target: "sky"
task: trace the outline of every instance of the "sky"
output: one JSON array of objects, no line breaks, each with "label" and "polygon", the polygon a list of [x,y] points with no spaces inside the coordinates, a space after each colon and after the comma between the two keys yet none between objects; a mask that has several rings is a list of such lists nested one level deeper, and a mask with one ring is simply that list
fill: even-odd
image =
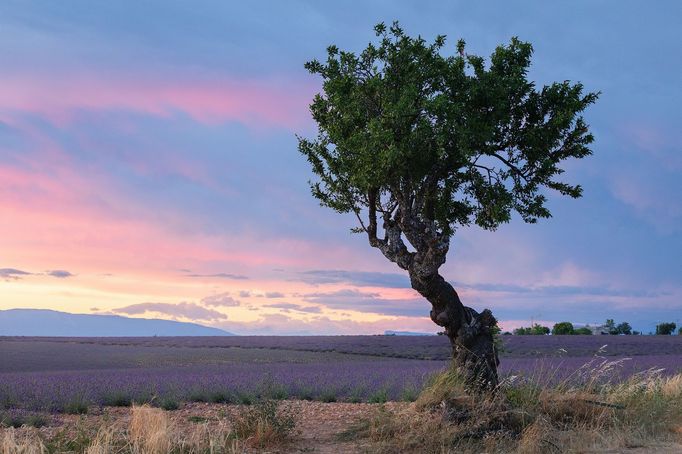
[{"label": "sky", "polygon": [[492,309],[505,330],[535,322],[601,323],[608,317],[648,333],[661,321],[682,322],[682,30],[682,3],[675,1],[507,1],[503,2],[425,1],[252,1],[248,2],[120,1],[4,1],[0,5],[0,309],[29,308],[191,321],[241,334],[375,334],[385,330],[438,331],[428,318],[429,304],[411,289],[406,275],[367,244],[367,238],[349,233],[355,218],[320,207],[308,189],[312,173],[297,149],[296,134],[312,138],[316,130],[307,107],[322,84],[302,67],[307,60],[324,57],[328,44],[357,53],[374,39],[373,24],[398,20],[407,33],[432,39],[440,33],[449,36],[445,52],[454,53],[458,38],[466,39],[468,52],[486,56],[513,36],[532,43],[535,51],[529,77],[539,85],[570,79],[603,94],[584,115],[594,134],[593,157],[566,163],[566,180],[584,186],[581,200],[550,196],[552,218],[531,226],[516,218],[493,233],[473,227],[457,231],[441,273],[455,286],[466,306]]}]

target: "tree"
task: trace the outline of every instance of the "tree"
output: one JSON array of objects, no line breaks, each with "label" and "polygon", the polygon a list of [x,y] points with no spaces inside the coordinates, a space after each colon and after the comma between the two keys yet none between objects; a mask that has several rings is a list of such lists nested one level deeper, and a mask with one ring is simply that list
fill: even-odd
[{"label": "tree", "polygon": [[573,334],[578,335],[591,335],[593,334],[592,330],[589,329],[591,328],[585,327],[579,327],[581,328],[576,328],[573,333]]},{"label": "tree", "polygon": [[572,323],[568,322],[561,322],[556,324],[555,324],[552,330],[552,334],[555,335],[571,335],[575,333]]},{"label": "tree", "polygon": [[612,335],[618,334],[617,328],[615,323],[613,319],[607,319],[605,324],[604,326],[608,333]]},{"label": "tree", "polygon": [[620,334],[627,335],[631,335],[632,333],[632,329],[629,323],[627,322],[623,322],[619,324],[618,324],[616,328],[616,331]]},{"label": "tree", "polygon": [[656,328],[656,335],[670,335],[675,331],[676,327],[676,323],[672,322],[670,323],[662,323],[657,325]]},{"label": "tree", "polygon": [[514,335],[546,335],[550,333],[550,329],[548,327],[540,325],[536,323],[529,327],[521,327],[513,330]]},{"label": "tree", "polygon": [[409,275],[412,287],[431,303],[431,320],[445,330],[453,349],[454,364],[473,388],[485,388],[496,385],[498,359],[492,335],[497,322],[489,309],[478,312],[464,305],[452,285],[438,272],[445,262],[452,237],[459,227],[475,224],[490,231],[511,220],[514,212],[529,224],[551,215],[546,205],[547,188],[571,197],[580,197],[582,187],[557,180],[564,160],[589,156],[593,138],[580,114],[598,98],[596,93],[583,93],[583,85],[566,81],[538,88],[526,78],[533,50],[531,44],[513,38],[508,45],[496,47],[488,64],[482,57],[466,53],[464,40],[457,42],[455,55],[446,55],[445,36],[438,36],[433,43],[406,35],[396,21],[390,28],[380,23],[375,28],[377,39],[359,54],[328,46],[326,61],[311,60],[304,67],[323,79],[323,92],[315,96],[310,108],[319,130],[316,139],[299,138],[298,150],[307,158],[318,180],[311,182],[312,193],[322,205],[343,213],[353,213],[359,223],[352,231],[365,234],[370,244]]}]

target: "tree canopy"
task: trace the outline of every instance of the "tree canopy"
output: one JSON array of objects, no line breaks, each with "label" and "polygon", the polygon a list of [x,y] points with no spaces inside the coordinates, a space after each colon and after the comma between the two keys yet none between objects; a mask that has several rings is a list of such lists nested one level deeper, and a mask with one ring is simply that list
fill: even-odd
[{"label": "tree canopy", "polygon": [[552,335],[571,335],[575,333],[574,327],[571,322],[560,322],[555,324],[552,330]]},{"label": "tree canopy", "polygon": [[[383,240],[376,238],[376,217],[378,212],[390,226],[393,220],[417,250],[429,242],[446,240],[458,226],[476,224],[486,229],[494,229],[517,213],[527,222],[551,216],[546,204],[545,187],[572,197],[581,196],[581,187],[558,180],[563,171],[560,163],[569,158],[583,158],[591,153],[588,145],[594,140],[581,113],[597,99],[598,93],[584,93],[582,84],[563,81],[539,88],[527,78],[533,51],[532,45],[513,37],[509,44],[497,47],[489,59],[467,53],[464,40],[447,48],[445,36],[439,36],[431,43],[406,35],[397,22],[388,27],[381,23],[374,28],[379,42],[369,44],[359,55],[328,46],[326,61],[311,60],[304,67],[323,78],[323,93],[316,95],[310,109],[320,131],[315,139],[299,138],[299,149],[308,159],[318,180],[311,183],[313,194],[324,205],[341,212],[355,212],[361,225],[355,231],[366,232],[375,246],[390,242],[390,227]],[[428,231],[428,235],[417,235],[411,230]]]}]

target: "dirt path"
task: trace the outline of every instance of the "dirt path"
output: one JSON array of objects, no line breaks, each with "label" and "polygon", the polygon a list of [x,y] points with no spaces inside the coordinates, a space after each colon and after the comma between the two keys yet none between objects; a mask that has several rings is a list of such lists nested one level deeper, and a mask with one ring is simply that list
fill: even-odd
[{"label": "dirt path", "polygon": [[[340,439],[339,435],[347,430],[360,421],[371,417],[381,405],[362,403],[328,403],[293,401],[287,403],[297,417],[297,427],[301,432],[291,452],[307,452],[319,454],[354,453],[362,452],[356,440],[346,438]],[[408,404],[400,402],[389,402],[383,406],[389,411],[393,411]]]}]

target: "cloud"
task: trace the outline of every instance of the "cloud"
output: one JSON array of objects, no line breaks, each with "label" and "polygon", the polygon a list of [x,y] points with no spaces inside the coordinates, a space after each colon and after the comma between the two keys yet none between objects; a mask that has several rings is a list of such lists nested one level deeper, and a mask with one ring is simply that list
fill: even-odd
[{"label": "cloud", "polygon": [[427,316],[430,309],[429,303],[424,298],[400,299],[394,299],[380,298],[378,294],[374,293],[367,293],[349,289],[345,289],[337,291],[324,293],[311,293],[304,295],[303,299],[309,302],[323,305],[330,308],[341,310],[352,310],[360,312],[373,313],[396,316]]},{"label": "cloud", "polygon": [[320,313],[321,309],[316,306],[302,306],[297,304],[291,303],[286,303],[278,303],[266,305],[265,307],[277,308],[282,309],[286,311],[293,311],[311,313]]},{"label": "cloud", "polygon": [[212,321],[226,320],[228,316],[223,313],[200,306],[194,303],[183,302],[175,304],[167,303],[146,302],[131,305],[111,310],[115,313],[121,313],[131,315],[141,315],[150,312],[160,313],[175,318],[179,317],[193,320]]},{"label": "cloud", "polygon": [[66,278],[73,277],[74,275],[68,271],[64,270],[52,270],[47,272],[47,274],[53,277],[60,278]]},{"label": "cloud", "polygon": [[530,296],[578,296],[582,295],[595,296],[606,296],[640,298],[649,298],[663,296],[664,293],[657,291],[622,289],[615,289],[610,287],[586,286],[553,285],[543,286],[524,286],[507,284],[485,283],[478,283],[472,284],[453,282],[453,286],[456,288],[477,290],[487,292],[517,294],[524,294]]},{"label": "cloud", "polygon": [[251,293],[252,292],[243,290],[239,292],[239,296],[243,298],[247,298],[251,296]]},{"label": "cloud", "polygon": [[14,76],[6,74],[0,78],[4,90],[0,94],[0,105],[7,110],[26,112],[59,120],[69,119],[73,114],[84,111],[121,111],[134,112],[163,117],[184,113],[196,121],[208,124],[217,124],[234,121],[254,127],[273,126],[277,127],[300,128],[308,121],[306,106],[315,89],[305,82],[291,80],[288,87],[274,87],[266,81],[223,79],[219,81],[199,80],[172,80],[164,74],[154,78],[146,78],[136,74],[111,76],[106,74],[63,74],[59,77],[44,77],[36,73]]},{"label": "cloud", "polygon": [[307,298],[318,298],[341,297],[357,298],[361,297],[372,298],[378,297],[381,295],[377,293],[362,292],[356,289],[341,289],[336,291],[328,292],[318,292],[306,293],[300,296]]},{"label": "cloud", "polygon": [[346,283],[361,287],[365,286],[374,287],[399,288],[410,288],[410,283],[407,274],[356,271],[340,270],[312,270],[299,273],[296,279],[306,283],[315,284]]},{"label": "cloud", "polygon": [[201,303],[208,306],[221,307],[231,307],[240,306],[241,302],[231,297],[228,292],[209,296],[201,299]]},{"label": "cloud", "polygon": [[245,280],[249,279],[247,276],[235,274],[227,273],[215,273],[213,274],[187,274],[186,277],[197,278],[218,278],[234,280]]},{"label": "cloud", "polygon": [[387,330],[421,332],[429,332],[434,333],[440,329],[427,317],[396,317],[391,319],[368,322],[348,319],[339,320],[319,315],[315,315],[305,320],[294,318],[282,313],[275,314],[262,314],[257,321],[239,322],[230,321],[218,323],[214,326],[243,335],[256,335],[260,334],[279,335],[319,335],[378,334],[383,333]]},{"label": "cloud", "polygon": [[283,298],[285,295],[283,293],[279,292],[266,292],[265,295],[266,298]]},{"label": "cloud", "polygon": [[22,278],[23,276],[32,275],[33,273],[28,272],[12,268],[2,268],[0,271],[0,278],[8,280],[17,280]]},{"label": "cloud", "polygon": [[672,171],[668,168],[647,169],[650,165],[642,164],[638,170],[622,171],[611,178],[611,191],[614,197],[631,208],[640,219],[654,226],[659,233],[670,234],[679,232],[682,224],[682,203],[678,195],[682,189],[679,172]]}]

